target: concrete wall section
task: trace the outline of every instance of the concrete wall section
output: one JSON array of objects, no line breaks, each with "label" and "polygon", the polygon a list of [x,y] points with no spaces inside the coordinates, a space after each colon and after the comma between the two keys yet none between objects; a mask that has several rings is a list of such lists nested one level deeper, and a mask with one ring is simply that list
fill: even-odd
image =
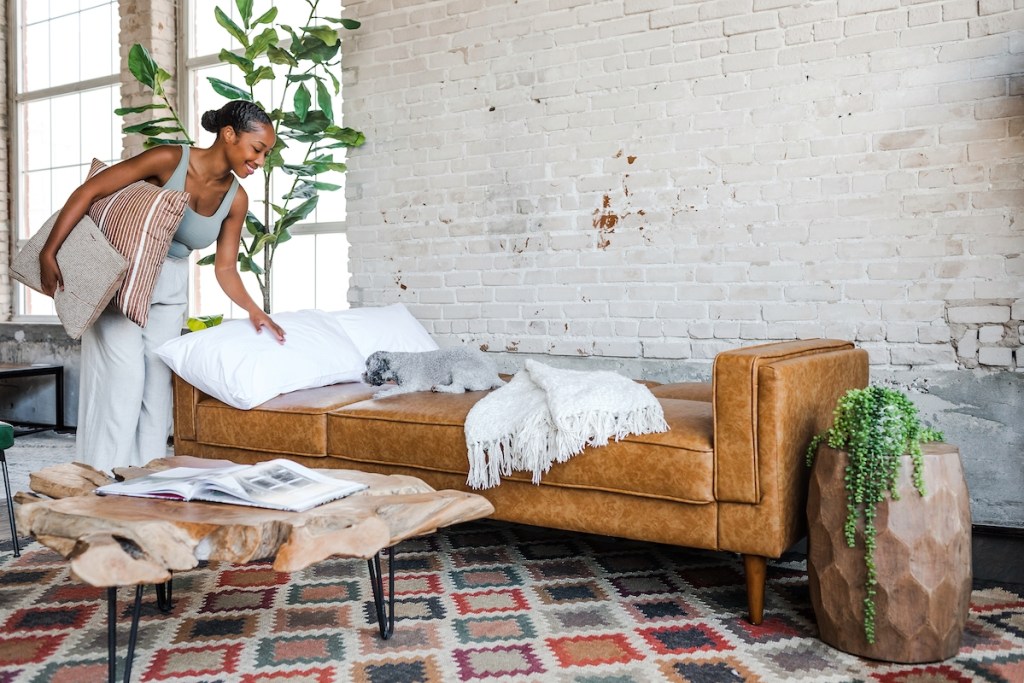
[{"label": "concrete wall section", "polygon": [[[80,366],[80,346],[78,341],[71,340],[58,324],[44,324],[0,323],[0,363],[30,364],[35,363],[64,365],[64,412],[66,425],[72,426],[77,424]],[[11,422],[54,423],[54,380],[50,377],[39,378],[20,378],[0,381],[0,419]]]}]

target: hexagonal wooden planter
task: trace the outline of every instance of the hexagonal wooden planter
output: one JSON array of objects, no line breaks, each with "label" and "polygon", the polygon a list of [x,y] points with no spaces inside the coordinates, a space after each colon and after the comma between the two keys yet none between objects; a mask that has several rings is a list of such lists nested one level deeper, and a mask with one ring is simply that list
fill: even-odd
[{"label": "hexagonal wooden planter", "polygon": [[935,662],[957,655],[968,612],[972,581],[971,560],[971,518],[968,494],[957,447],[942,443],[923,444],[925,494],[923,498],[913,486],[911,457],[904,456],[897,484],[900,500],[883,500],[876,516],[877,540],[875,559],[878,576],[874,644],[868,644],[863,627],[863,606],[865,573],[862,522],[858,527],[858,546],[849,549],[844,536],[847,498],[843,480],[848,454],[825,447],[820,448],[812,472],[807,510],[809,523],[808,568],[810,594],[822,641],[845,652],[874,659],[905,663]]}]

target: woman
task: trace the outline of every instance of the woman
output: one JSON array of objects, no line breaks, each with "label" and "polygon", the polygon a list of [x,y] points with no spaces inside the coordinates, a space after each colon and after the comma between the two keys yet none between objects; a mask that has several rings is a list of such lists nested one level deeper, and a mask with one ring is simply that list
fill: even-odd
[{"label": "woman", "polygon": [[152,352],[164,342],[180,334],[187,307],[188,256],[191,250],[203,248],[216,241],[215,274],[220,287],[235,304],[246,310],[257,334],[265,328],[282,344],[285,332],[258,306],[244,288],[236,267],[239,241],[249,202],[235,175],[244,178],[260,170],[277,139],[267,114],[252,102],[234,101],[202,115],[202,127],[218,136],[209,149],[167,145],[156,147],[115,165],[86,181],[67,200],[40,255],[41,278],[44,291],[54,292],[63,285],[55,255],[69,233],[94,202],[140,180],[190,194],[190,200],[163,265],[153,293],[146,328],[140,328],[112,306],[107,308],[82,338],[82,360],[76,445],[78,459],[105,471],[118,466],[140,465],[165,454],[172,416],[171,370]]}]

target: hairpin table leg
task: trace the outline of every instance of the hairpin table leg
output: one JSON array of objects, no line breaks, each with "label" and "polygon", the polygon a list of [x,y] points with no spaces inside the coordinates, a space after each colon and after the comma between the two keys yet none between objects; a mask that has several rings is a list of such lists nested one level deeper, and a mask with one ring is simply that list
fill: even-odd
[{"label": "hairpin table leg", "polygon": [[[388,556],[388,592],[385,597],[383,590],[383,577],[381,567],[381,551],[368,561],[370,579],[376,617],[382,639],[388,640],[393,634],[395,620],[394,609],[395,596],[394,591],[395,570],[394,555],[394,547],[390,547],[386,549]],[[387,602],[387,607],[385,607],[385,598]]]},{"label": "hairpin table leg", "polygon": [[[117,666],[117,633],[116,628],[117,612],[116,601],[117,587],[109,587],[107,592],[108,604],[108,683],[115,683]],[[136,586],[131,625],[123,679],[124,683],[128,683],[130,679],[132,666],[137,639],[139,622],[141,611],[141,599],[144,586],[140,584]]]},{"label": "hairpin table leg", "polygon": [[164,614],[168,614],[173,610],[172,585],[172,579],[170,579],[165,583],[155,585],[156,592],[157,604],[158,609]]}]

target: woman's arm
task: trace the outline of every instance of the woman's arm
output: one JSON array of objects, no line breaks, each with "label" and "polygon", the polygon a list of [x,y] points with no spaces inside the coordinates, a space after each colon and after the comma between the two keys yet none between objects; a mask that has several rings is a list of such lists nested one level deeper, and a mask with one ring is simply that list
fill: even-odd
[{"label": "woman's arm", "polygon": [[257,332],[261,332],[262,328],[266,327],[274,334],[280,343],[284,343],[285,331],[273,321],[252,298],[243,286],[237,267],[237,258],[242,226],[248,210],[248,199],[244,189],[239,186],[228,214],[223,223],[218,237],[214,265],[216,278],[221,288],[233,302],[248,312],[249,317]]},{"label": "woman's arm", "polygon": [[163,184],[169,178],[181,157],[181,150],[176,146],[159,146],[114,165],[86,181],[71,194],[61,211],[40,253],[41,282],[43,290],[52,296],[58,289],[63,287],[62,277],[56,259],[56,255],[66,238],[96,200],[106,197],[138,180],[149,180]]}]

